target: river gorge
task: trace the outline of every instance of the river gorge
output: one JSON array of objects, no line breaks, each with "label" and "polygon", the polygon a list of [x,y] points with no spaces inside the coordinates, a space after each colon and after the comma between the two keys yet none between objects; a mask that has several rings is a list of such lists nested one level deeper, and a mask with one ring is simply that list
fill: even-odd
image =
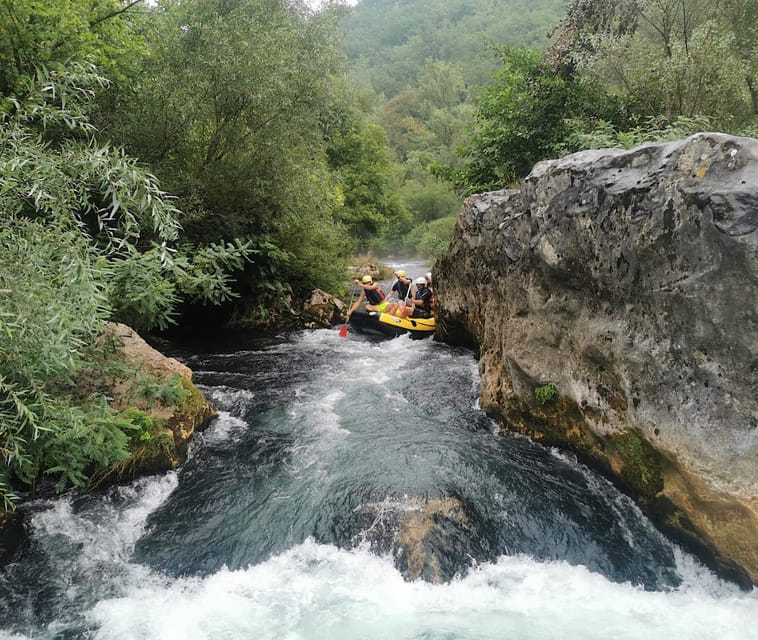
[{"label": "river gorge", "polygon": [[336,639],[342,638],[477,639],[504,637],[527,639],[757,639],[758,594],[721,580],[657,530],[628,497],[567,454],[519,435],[503,434],[479,406],[479,367],[472,351],[429,340],[370,341],[352,333],[341,339],[336,329],[318,329],[261,340],[242,336],[222,342],[183,346],[173,354],[193,368],[195,381],[220,412],[206,430],[195,434],[187,462],[177,470],[97,493],[33,502],[23,506],[30,538],[0,576],[0,638],[133,639],[207,638]]}]

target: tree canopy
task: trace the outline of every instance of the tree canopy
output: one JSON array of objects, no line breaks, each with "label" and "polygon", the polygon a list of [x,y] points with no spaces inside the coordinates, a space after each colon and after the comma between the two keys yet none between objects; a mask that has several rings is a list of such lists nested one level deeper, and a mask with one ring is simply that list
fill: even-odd
[{"label": "tree canopy", "polygon": [[316,13],[294,0],[167,0],[157,3],[121,0],[4,0],[0,5],[0,204],[4,213],[0,228],[0,498],[10,505],[15,483],[32,483],[42,474],[54,474],[66,483],[82,484],[95,465],[107,466],[123,460],[138,425],[134,416],[117,413],[102,396],[80,397],[76,380],[94,367],[102,374],[110,357],[94,348],[107,320],[124,321],[142,332],[169,327],[188,306],[238,301],[261,316],[318,286],[338,292],[344,285],[346,258],[358,242],[349,235],[364,227],[374,234],[405,215],[397,194],[383,131],[367,121],[344,79],[345,62],[337,32],[340,6]]},{"label": "tree canopy", "polygon": [[543,55],[518,49],[504,49],[503,66],[477,103],[477,125],[468,144],[462,147],[463,166],[450,164],[439,173],[452,178],[463,192],[503,186],[526,175],[535,162],[585,148],[604,146],[632,146],[645,141],[680,137],[705,129],[748,135],[758,134],[758,107],[755,76],[758,65],[758,5],[734,0],[703,2],[696,0],[573,0],[557,29],[552,45]]}]

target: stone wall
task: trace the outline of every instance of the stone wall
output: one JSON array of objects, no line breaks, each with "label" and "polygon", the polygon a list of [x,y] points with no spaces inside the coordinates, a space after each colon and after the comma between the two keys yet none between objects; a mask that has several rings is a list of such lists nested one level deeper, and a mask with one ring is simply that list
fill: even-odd
[{"label": "stone wall", "polygon": [[593,150],[536,165],[520,189],[476,195],[465,202],[451,247],[435,266],[435,292],[441,338],[477,347],[480,356],[482,406],[506,428],[576,451],[582,459],[610,475],[635,496],[658,524],[722,573],[746,585],[758,579],[758,140],[702,133],[681,141],[623,150]]}]

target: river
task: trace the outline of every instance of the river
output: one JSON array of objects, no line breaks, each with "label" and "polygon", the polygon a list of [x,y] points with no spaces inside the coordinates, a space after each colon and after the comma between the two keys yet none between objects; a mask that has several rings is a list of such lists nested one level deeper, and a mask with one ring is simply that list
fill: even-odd
[{"label": "river", "polygon": [[[70,495],[25,505],[30,536],[17,558],[0,573],[0,638],[71,639],[471,640],[476,639],[553,640],[745,640],[758,639],[758,590],[747,593],[719,579],[660,534],[627,497],[571,457],[521,437],[502,434],[478,407],[478,367],[472,353],[429,340],[397,339],[379,342],[326,329],[299,332],[265,340],[246,338],[176,352],[195,372],[195,380],[221,411],[218,418],[194,438],[188,461],[178,470],[91,495]],[[434,527],[422,542],[425,579],[405,579],[410,558],[399,537],[404,519],[430,504],[454,504],[457,517],[433,516]]]}]

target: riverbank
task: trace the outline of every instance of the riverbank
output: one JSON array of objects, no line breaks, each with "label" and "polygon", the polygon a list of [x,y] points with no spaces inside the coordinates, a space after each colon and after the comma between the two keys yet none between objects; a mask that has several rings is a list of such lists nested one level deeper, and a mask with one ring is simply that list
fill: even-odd
[{"label": "riverbank", "polygon": [[[165,472],[176,468],[185,460],[189,442],[195,431],[202,428],[217,414],[212,405],[192,382],[192,370],[173,358],[169,358],[150,346],[132,329],[122,324],[110,323],[98,340],[107,345],[102,352],[109,352],[108,361],[82,370],[76,385],[77,394],[84,399],[94,394],[107,400],[110,406],[129,427],[128,457],[106,467],[93,462],[86,471],[88,478],[82,490],[93,491],[146,474]],[[24,524],[22,514],[17,511],[0,513],[0,564],[12,557],[24,540]],[[57,494],[56,484],[44,475],[28,487],[16,488],[22,502],[41,497],[51,497]]]}]

